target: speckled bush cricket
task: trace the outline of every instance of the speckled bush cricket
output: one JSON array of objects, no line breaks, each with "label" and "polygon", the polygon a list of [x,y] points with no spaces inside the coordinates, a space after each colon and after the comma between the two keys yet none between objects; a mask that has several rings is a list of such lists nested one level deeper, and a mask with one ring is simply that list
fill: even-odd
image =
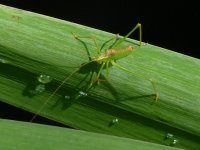
[{"label": "speckled bush cricket", "polygon": [[[152,85],[153,91],[153,95],[155,95],[155,101],[157,101],[159,97],[159,95],[156,88],[155,81],[151,79],[144,76],[142,76],[136,73],[134,73],[128,69],[116,63],[116,60],[123,58],[131,54],[136,50],[132,45],[129,45],[125,47],[120,47],[123,42],[136,30],[139,29],[139,44],[141,47],[142,43],[142,28],[140,23],[138,23],[127,35],[117,41],[108,49],[107,49],[103,52],[101,52],[101,49],[98,44],[95,37],[87,36],[83,37],[74,35],[75,39],[86,38],[92,39],[97,49],[97,55],[91,58],[91,61],[82,65],[79,69],[75,70],[72,74],[65,78],[63,81],[55,90],[45,102],[44,104],[39,110],[33,117],[31,120],[31,123],[41,111],[48,102],[62,86],[73,74],[77,72],[84,66],[92,62],[95,62],[100,65],[100,67],[97,73],[96,79],[90,84],[89,88],[95,83],[99,83],[100,79],[99,78],[104,68],[106,69],[106,78],[108,78],[109,70],[109,66],[110,64],[128,73],[132,74],[149,81]],[[112,39],[117,39],[117,36],[116,36]]]}]

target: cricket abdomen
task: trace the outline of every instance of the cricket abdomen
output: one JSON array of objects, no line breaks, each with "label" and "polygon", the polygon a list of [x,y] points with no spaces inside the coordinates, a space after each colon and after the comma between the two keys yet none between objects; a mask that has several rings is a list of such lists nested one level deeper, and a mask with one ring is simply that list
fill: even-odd
[{"label": "cricket abdomen", "polygon": [[98,56],[93,58],[93,60],[99,63],[101,63],[105,61],[110,61],[120,59],[127,56],[132,52],[135,50],[132,46],[127,46],[129,47],[114,49],[109,49],[105,52],[102,53]]}]

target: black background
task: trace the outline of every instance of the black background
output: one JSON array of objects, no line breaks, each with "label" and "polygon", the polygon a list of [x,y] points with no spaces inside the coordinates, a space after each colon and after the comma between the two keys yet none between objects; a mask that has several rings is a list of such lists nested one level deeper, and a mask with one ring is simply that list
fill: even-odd
[{"label": "black background", "polygon": [[139,22],[143,25],[143,41],[146,42],[182,53],[198,58],[200,58],[199,49],[199,25],[200,17],[199,4],[195,4],[193,1],[187,2],[182,1],[176,3],[159,1],[157,2],[136,0],[124,0],[108,1],[101,0],[85,1],[71,0],[70,2],[67,0],[49,1],[51,0],[42,0],[38,1],[34,0],[9,0],[0,2],[3,4],[18,8],[27,10],[54,17],[88,26],[99,29],[114,33],[119,33],[124,36],[127,33]]},{"label": "black background", "polygon": [[[177,1],[171,2],[167,1],[167,2],[160,1],[156,2],[148,1],[121,0],[111,1],[107,0],[107,1],[100,0],[86,1],[87,0],[82,1],[72,0],[73,1],[61,0],[56,1],[44,0],[37,1],[35,0],[10,0],[5,1],[0,1],[2,4],[50,16],[73,22],[99,29],[114,33],[119,33],[124,36],[127,33],[139,22],[143,25],[143,41],[181,53],[189,55],[200,59],[200,55],[199,53],[200,49],[199,32],[199,26],[200,14],[199,10],[198,5],[191,1],[187,2],[181,1],[178,3]],[[27,116],[23,115],[26,113],[15,110],[12,113],[13,109],[8,106],[8,109],[4,108],[7,106],[2,107],[4,104],[0,104],[1,108],[0,112],[4,112],[4,119],[5,117],[5,112],[8,110],[7,114],[15,114],[18,116],[24,116],[21,120],[31,119],[32,114],[27,114]]]}]

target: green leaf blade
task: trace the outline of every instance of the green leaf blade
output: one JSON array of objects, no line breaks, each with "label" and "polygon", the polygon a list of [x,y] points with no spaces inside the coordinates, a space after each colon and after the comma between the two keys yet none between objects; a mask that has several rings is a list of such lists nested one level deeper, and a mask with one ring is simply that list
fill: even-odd
[{"label": "green leaf blade", "polygon": [[[200,133],[199,123],[200,119],[199,101],[200,95],[200,60],[180,54],[155,46],[148,44],[139,48],[135,43],[137,41],[128,39],[123,45],[134,45],[137,51],[131,55],[118,61],[119,64],[127,68],[140,74],[144,74],[156,81],[158,90],[160,97],[158,102],[154,102],[150,82],[131,75],[116,68],[112,67],[109,68],[110,75],[106,83],[99,85],[90,91],[87,97],[79,99],[76,103],[72,103],[62,97],[66,96],[75,97],[82,88],[74,86],[81,82],[83,86],[90,84],[89,78],[85,77],[90,74],[91,68],[84,73],[78,73],[74,74],[47,104],[40,113],[41,115],[79,129],[110,134],[148,141],[167,145],[164,139],[167,133],[172,133],[180,141],[177,145],[177,147],[194,149],[200,146],[198,141]],[[81,36],[95,36],[100,45],[111,38],[113,34],[108,33],[80,25],[28,12],[7,7],[0,5],[0,60],[4,59],[9,63],[1,63],[0,90],[1,88],[0,98],[2,101],[35,113],[44,105],[45,101],[65,78],[82,64],[88,62],[88,56],[84,44],[74,38],[71,32]],[[42,74],[49,75],[55,80],[47,86],[47,90],[43,93],[30,97],[24,93],[29,88],[35,84],[37,77]],[[92,56],[96,56],[97,52],[93,42],[89,40],[83,40]],[[109,124],[114,118],[119,118],[119,123],[115,126],[109,126]],[[103,72],[104,77],[106,72]]]}]

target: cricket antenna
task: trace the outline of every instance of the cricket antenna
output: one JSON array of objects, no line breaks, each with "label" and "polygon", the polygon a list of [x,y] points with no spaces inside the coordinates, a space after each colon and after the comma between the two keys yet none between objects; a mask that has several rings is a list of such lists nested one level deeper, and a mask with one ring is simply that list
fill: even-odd
[{"label": "cricket antenna", "polygon": [[39,114],[44,108],[49,101],[56,93],[64,84],[70,77],[71,79],[71,76],[75,74],[77,72],[83,67],[87,65],[92,62],[94,61],[89,61],[89,62],[82,65],[77,69],[71,73],[68,77],[65,78],[62,82],[54,91],[47,99],[43,105],[42,107],[41,105],[41,107],[35,114],[31,119],[30,122],[33,122]]},{"label": "cricket antenna", "polygon": [[41,105],[41,107],[35,114],[31,119],[30,122],[33,122],[39,114],[44,108],[49,101],[55,94],[63,85],[70,77],[78,71],[79,71],[80,68],[77,69],[73,72],[67,77],[63,80],[61,84],[56,88],[52,94],[48,97],[43,105],[42,107]]}]

